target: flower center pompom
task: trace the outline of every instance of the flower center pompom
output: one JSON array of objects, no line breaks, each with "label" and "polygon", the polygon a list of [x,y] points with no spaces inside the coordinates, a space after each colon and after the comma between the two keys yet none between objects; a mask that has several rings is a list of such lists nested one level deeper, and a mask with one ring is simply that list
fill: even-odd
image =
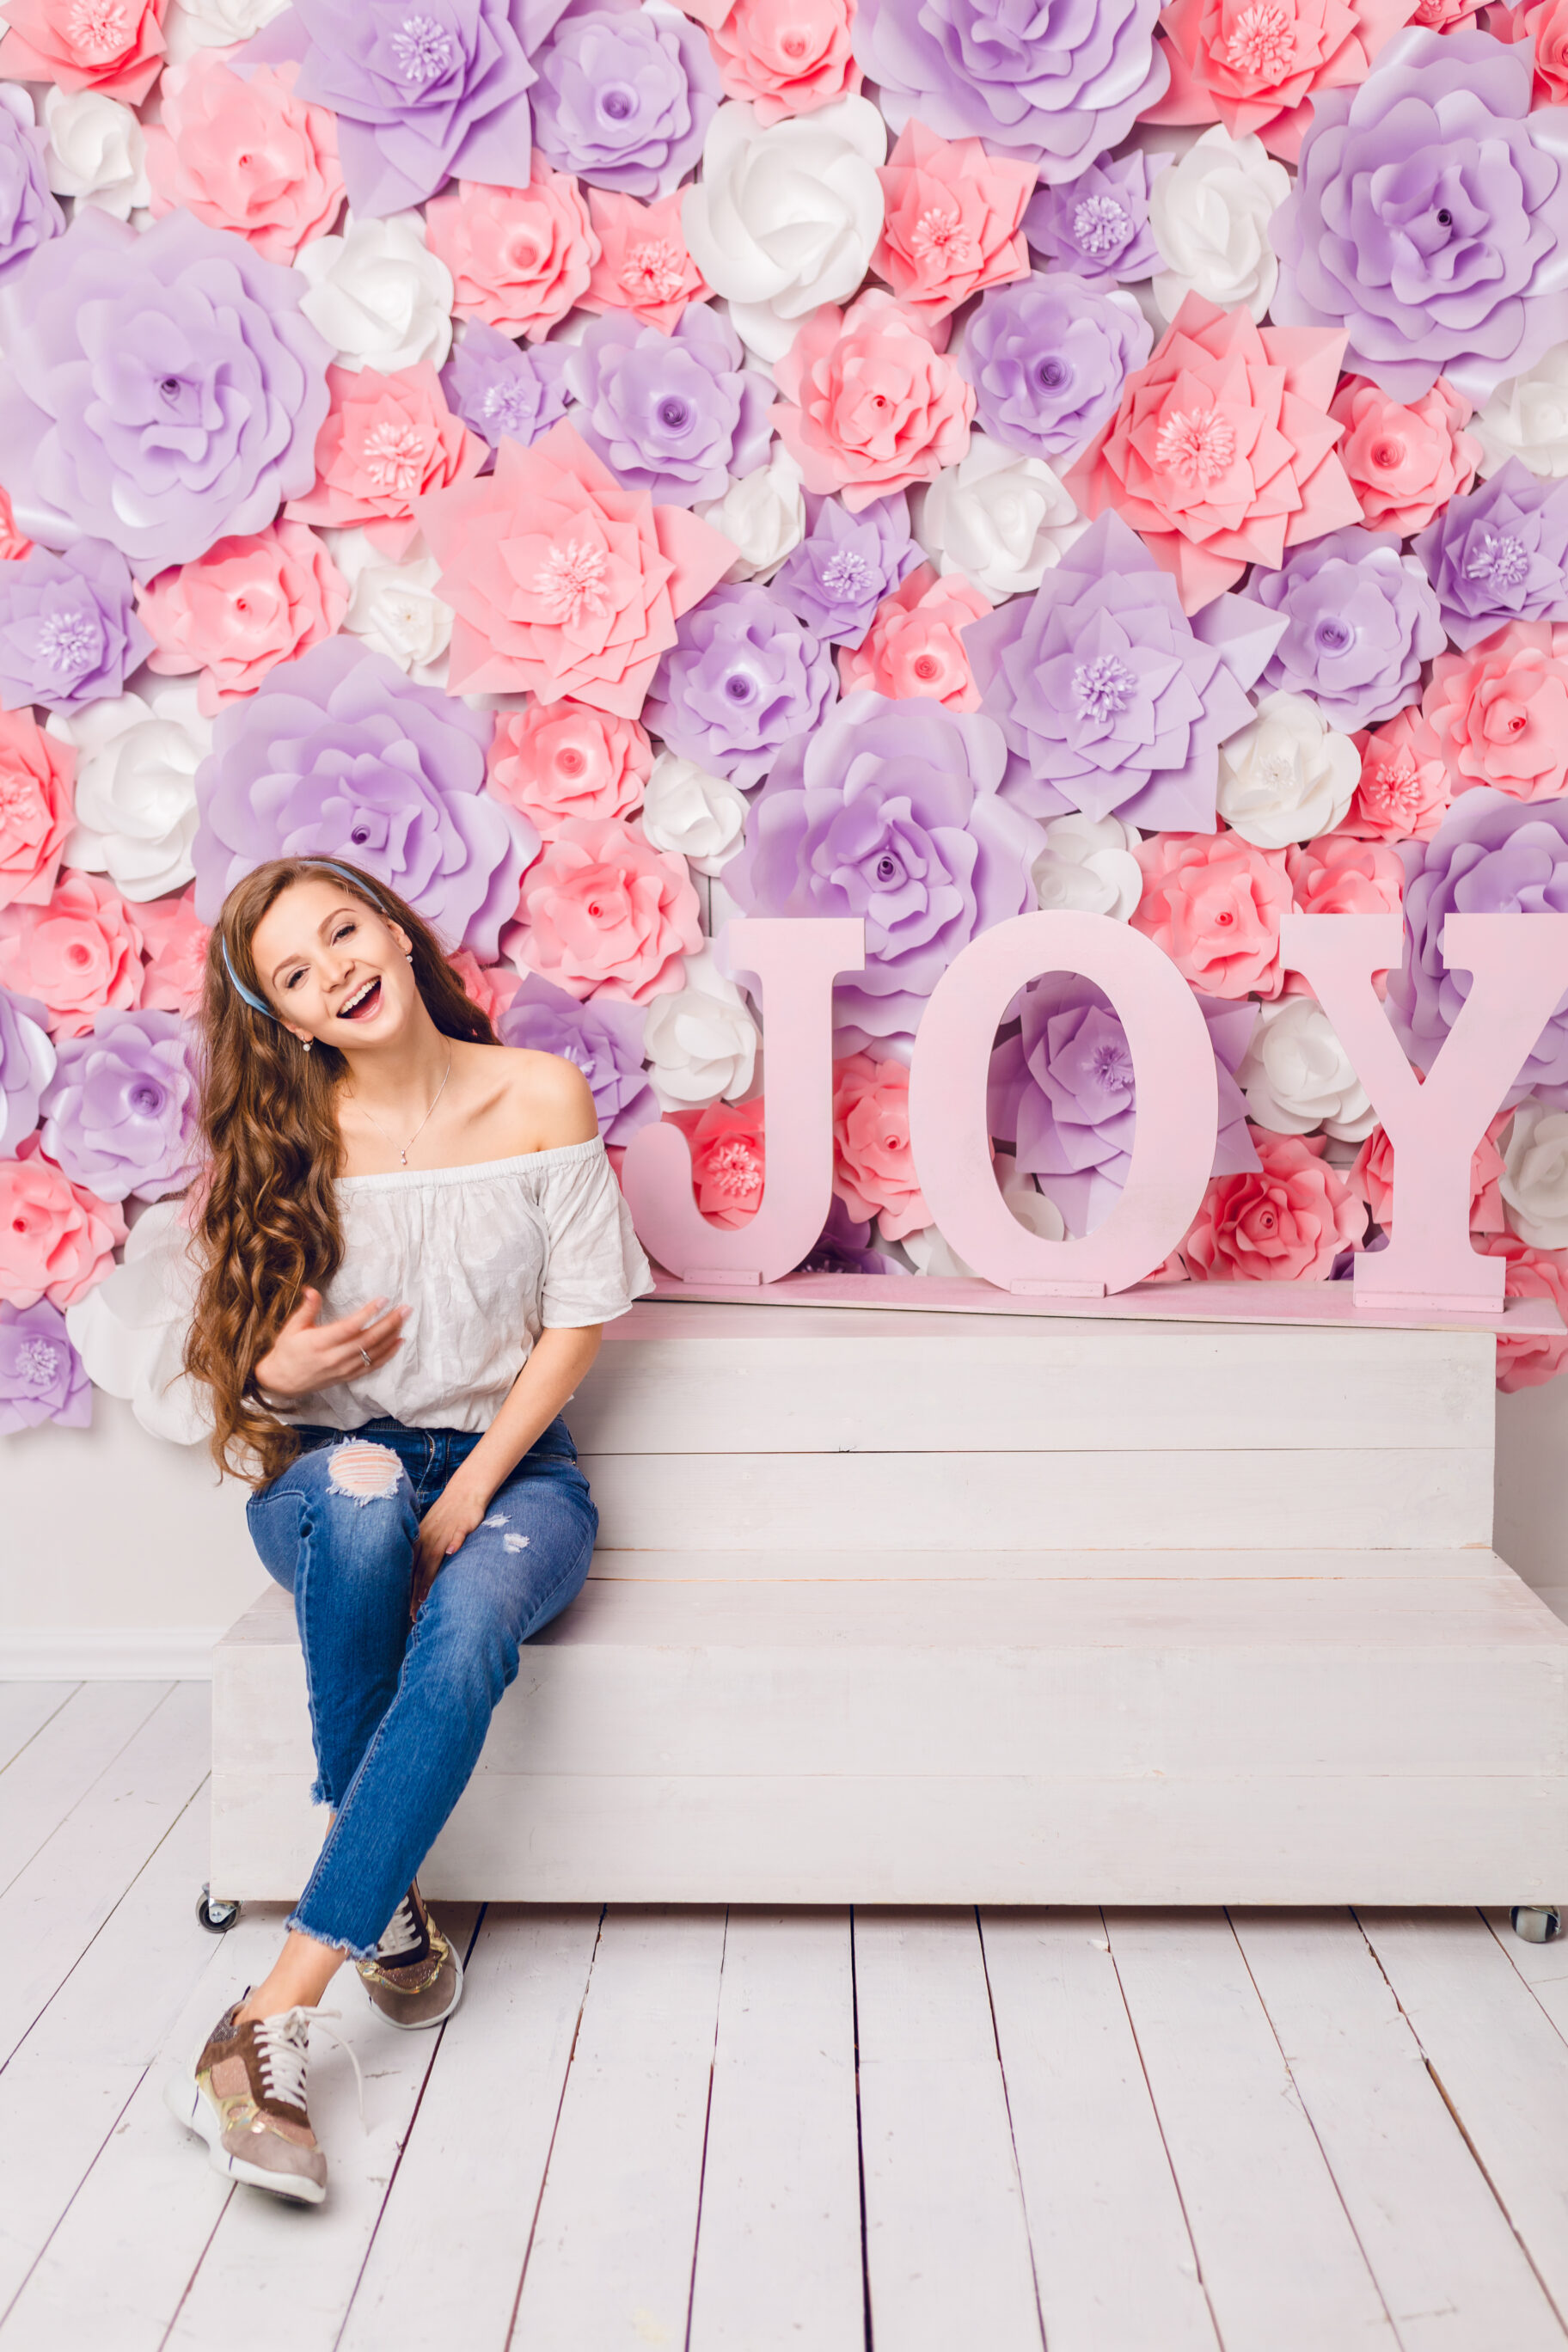
[{"label": "flower center pompom", "polygon": [[382,421],[366,435],[362,445],[362,461],[372,484],[381,491],[407,496],[418,488],[426,460],[426,440],[411,425]]},{"label": "flower center pompom", "polygon": [[874,584],[870,568],[859,554],[850,550],[841,550],[833,555],[823,567],[821,577],[824,590],[833,600],[852,603],[861,602],[871,593]]},{"label": "flower center pompom", "polygon": [[747,1197],[758,1189],[762,1181],[762,1165],[756,1154],[743,1139],[731,1138],[714,1144],[708,1152],[704,1171],[706,1179],[715,1190],[736,1198]]},{"label": "flower center pompom", "polygon": [[666,239],[650,239],[640,242],[630,249],[619,271],[619,281],[625,291],[662,302],[675,299],[680,294],[684,282],[683,260],[674,246]]},{"label": "flower center pompom", "polygon": [[958,214],[931,206],[920,216],[910,237],[910,250],[916,258],[925,262],[940,261],[955,269],[973,267],[978,256],[973,234],[962,226]]},{"label": "flower center pompom", "polygon": [[1103,194],[1081,200],[1073,215],[1073,238],[1081,252],[1103,259],[1120,250],[1128,241],[1133,226],[1128,214],[1115,199]]},{"label": "flower center pompom", "polygon": [[1237,455],[1234,426],[1215,408],[1203,411],[1173,411],[1162,425],[1156,445],[1157,462],[1184,475],[1190,480],[1208,483],[1229,469]]},{"label": "flower center pompom", "polygon": [[36,819],[42,799],[37,787],[31,780],[10,775],[0,777],[0,821],[16,824],[19,829],[26,824]]},{"label": "flower center pompom", "polygon": [[1497,534],[1488,530],[1483,535],[1479,546],[1472,551],[1467,563],[1465,576],[1468,581],[1484,580],[1498,593],[1507,592],[1521,584],[1529,571],[1529,555],[1521,540],[1510,534]]},{"label": "flower center pompom", "polygon": [[1237,20],[1224,49],[1225,61],[1233,70],[1267,82],[1281,79],[1291,64],[1295,50],[1295,35],[1290,15],[1279,0],[1263,0],[1263,4],[1246,8]]},{"label": "flower center pompom", "polygon": [[[47,1391],[58,1374],[60,1360],[58,1349],[41,1337],[32,1337],[22,1342],[15,1360],[16,1367],[26,1387],[38,1392]],[[15,1230],[24,1230],[20,1220],[14,1222]]]},{"label": "flower center pompom", "polygon": [[521,382],[514,380],[491,385],[483,395],[479,412],[484,417],[497,423],[502,432],[519,438],[524,438],[536,411]]},{"label": "flower center pompom", "polygon": [[1097,724],[1104,724],[1125,710],[1136,692],[1136,681],[1131,672],[1116,656],[1108,655],[1076,667],[1070,682],[1079,713]]},{"label": "flower center pompom", "polygon": [[1382,803],[1389,812],[1399,819],[1402,830],[1407,830],[1419,814],[1421,805],[1417,777],[1414,765],[1406,761],[1383,765],[1367,782],[1363,795]]},{"label": "flower center pompom", "polygon": [[567,626],[574,625],[585,614],[603,618],[611,609],[605,577],[608,567],[605,551],[574,541],[552,549],[533,584],[552,620]]},{"label": "flower center pompom", "polygon": [[63,675],[79,673],[89,668],[102,651],[101,631],[89,615],[78,612],[48,614],[41,621],[38,635],[38,656],[50,668]]},{"label": "flower center pompom", "polygon": [[117,56],[126,47],[129,34],[125,10],[111,0],[78,0],[68,16],[67,29],[73,48],[81,58],[102,60]]},{"label": "flower center pompom", "polygon": [[414,16],[405,19],[399,31],[392,36],[390,46],[403,79],[416,88],[420,88],[449,72],[455,58],[450,37],[444,28],[428,16]]}]

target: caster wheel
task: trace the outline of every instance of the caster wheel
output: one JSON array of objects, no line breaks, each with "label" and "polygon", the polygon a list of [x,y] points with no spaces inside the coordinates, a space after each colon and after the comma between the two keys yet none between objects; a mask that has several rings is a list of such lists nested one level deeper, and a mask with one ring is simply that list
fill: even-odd
[{"label": "caster wheel", "polygon": [[237,1921],[241,1907],[240,1903],[212,1899],[208,1885],[205,1885],[196,1906],[196,1916],[201,1926],[212,1934],[226,1934]]},{"label": "caster wheel", "polygon": [[1515,1906],[1510,1914],[1513,1930],[1521,1939],[1531,1943],[1543,1944],[1557,1938],[1562,1933],[1562,1915],[1557,1908],[1535,1906]]}]

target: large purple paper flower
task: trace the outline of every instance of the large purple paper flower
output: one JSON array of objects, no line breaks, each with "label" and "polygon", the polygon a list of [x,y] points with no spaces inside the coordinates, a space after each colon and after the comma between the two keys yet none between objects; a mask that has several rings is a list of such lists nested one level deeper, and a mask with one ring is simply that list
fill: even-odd
[{"label": "large purple paper flower", "polygon": [[1117,296],[1072,275],[1035,275],[987,291],[966,325],[960,365],[976,393],[979,426],[992,438],[1023,454],[1055,462],[1079,450],[1115,411],[1126,374],[1149,360],[1153,331],[1131,296]]},{"label": "large purple paper flower", "polygon": [[762,778],[784,742],[816,726],[837,693],[837,677],[831,652],[770,592],[754,586],[718,586],[679,622],[676,646],[658,661],[643,721],[674,751],[703,769],[748,789]]},{"label": "large purple paper flower", "polygon": [[849,513],[838,499],[806,495],[809,533],[787,556],[769,583],[771,592],[825,642],[858,647],[881,602],[922,560],[922,551],[910,537],[908,504],[902,491]]},{"label": "large purple paper flower", "polygon": [[1209,832],[1215,827],[1218,745],[1254,716],[1247,693],[1276,642],[1282,624],[1260,617],[1237,597],[1218,597],[1188,620],[1174,581],[1117,515],[1109,511],[1067,551],[1032,598],[1016,597],[961,632],[984,709],[1000,726],[1012,753],[1007,794],[1035,816],[1047,817],[1077,809],[1097,820],[1111,814],[1142,828]]},{"label": "large purple paper flower", "polygon": [[450,410],[495,450],[503,438],[513,438],[528,448],[566,413],[570,398],[565,380],[570,349],[561,344],[542,343],[525,349],[480,319],[468,320],[439,379]]},{"label": "large purple paper flower", "polygon": [[84,539],[58,556],[37,547],[22,561],[0,564],[0,704],[11,710],[37,703],[57,711],[121,694],[128,674],[140,666],[153,650],[152,640],[135,613],[132,579],[123,556],[101,540]]},{"label": "large purple paper flower", "polygon": [[57,1056],[47,1031],[47,1013],[40,1003],[0,987],[0,1156],[12,1157],[37,1124],[43,1092],[55,1070]]},{"label": "large purple paper flower", "polygon": [[1269,224],[1282,269],[1271,310],[1276,325],[1345,329],[1351,341],[1342,366],[1369,377],[1401,403],[1419,397],[1440,373],[1479,406],[1500,382],[1530,369],[1547,349],[1568,337],[1568,151],[1562,109],[1531,110],[1532,56],[1528,42],[1511,47],[1477,30],[1443,35],[1407,28],[1389,42],[1360,88],[1315,91],[1295,188]]},{"label": "large purple paper flower", "polygon": [[36,249],[63,232],[65,217],[48,185],[45,162],[46,138],[36,123],[32,102],[25,89],[15,83],[0,84],[0,285],[15,275]]},{"label": "large purple paper flower", "polygon": [[749,813],[744,845],[725,869],[724,884],[744,912],[773,916],[864,918],[867,969],[834,990],[838,1050],[856,1050],[871,1037],[911,1036],[936,980],[973,937],[1032,903],[1029,868],[1044,845],[1043,828],[998,796],[1006,752],[999,730],[982,714],[959,714],[924,700],[894,701],[859,692],[844,699],[823,726],[786,745]]},{"label": "large purple paper flower", "polygon": [[[1449,913],[1568,913],[1568,799],[1525,804],[1488,787],[1477,787],[1458,797],[1430,842],[1408,841],[1399,845],[1405,876],[1403,903],[1405,930],[1405,961],[1389,974],[1386,1003],[1390,1019],[1412,1062],[1424,1072],[1429,1071],[1473,984],[1468,971],[1447,967],[1440,950],[1444,926]],[[1504,1099],[1513,1105],[1530,1091],[1556,1109],[1568,1109],[1568,999],[1563,996]]]},{"label": "large purple paper flower", "polygon": [[297,95],[332,110],[347,194],[356,216],[380,217],[427,200],[453,176],[512,188],[528,184],[531,142],[529,91],[536,78],[528,58],[559,16],[561,0],[298,0],[245,45],[237,68],[299,63]]},{"label": "large purple paper flower", "polygon": [[834,1193],[821,1234],[795,1271],[808,1273],[905,1276],[904,1266],[870,1245],[871,1223],[852,1218],[842,1198]]},{"label": "large purple paper flower", "polygon": [[154,1010],[99,1012],[89,1033],[60,1039],[57,1069],[44,1095],[41,1148],[70,1179],[107,1201],[157,1200],[189,1184],[195,1169],[199,1083],[194,1031],[176,1013]]},{"label": "large purple paper flower", "polygon": [[588,324],[576,345],[567,347],[567,384],[581,406],[573,424],[626,489],[646,490],[658,503],[683,507],[724,496],[731,474],[742,478],[764,465],[772,435],[769,415],[774,395],[770,380],[745,367],[740,338],[710,305],[689,308],[669,334],[624,313],[615,311]]},{"label": "large purple paper flower", "polygon": [[538,974],[531,972],[495,1024],[502,1044],[550,1053],[572,1061],[584,1075],[594,1097],[600,1131],[607,1145],[624,1146],[640,1128],[659,1120],[660,1107],[643,1066],[646,1007],[601,996],[581,1003]]},{"label": "large purple paper flower", "polygon": [[1286,626],[1262,676],[1265,688],[1312,696],[1331,726],[1346,732],[1373,725],[1402,709],[1418,691],[1422,665],[1442,651],[1447,638],[1436,594],[1418,560],[1401,554],[1399,535],[1352,525],[1291,551],[1279,572],[1255,567],[1242,595],[1285,619]]},{"label": "large purple paper flower", "polygon": [[92,1384],[68,1337],[62,1311],[43,1298],[31,1307],[20,1308],[0,1302],[0,1434],[12,1434],[50,1420],[71,1429],[89,1427],[92,1414]]},{"label": "large purple paper flower", "polygon": [[279,855],[321,856],[355,864],[406,898],[451,948],[467,945],[484,961],[498,959],[500,927],[515,916],[521,874],[539,846],[532,826],[483,790],[494,717],[410,679],[388,658],[349,637],[337,635],[269,671],[256,695],[228,707],[216,719],[211,753],[195,772],[200,822],[193,847],[198,916],[215,921],[226,890],[258,865]]},{"label": "large purple paper flower", "polygon": [[1173,160],[1168,155],[1152,155],[1134,150],[1119,156],[1104,155],[1068,183],[1042,183],[1025,211],[1022,226],[1032,251],[1057,269],[1071,271],[1088,282],[1134,281],[1148,278],[1163,265],[1150,220],[1149,193],[1152,181]]},{"label": "large purple paper flower", "polygon": [[1037,162],[1047,180],[1070,179],[1125,136],[1141,112],[1163,96],[1170,81],[1167,57],[1152,39],[1160,0],[859,0],[852,28],[856,58],[878,89],[883,112],[896,131],[913,116],[943,139],[982,136],[988,146]]},{"label": "large purple paper flower", "polygon": [[[1136,1075],[1123,1024],[1105,993],[1079,974],[1053,971],[1028,984],[1019,999],[1021,1028],[994,1050],[988,1092],[990,1133],[1016,1144],[1018,1169],[1035,1174],[1074,1235],[1093,1230],[1113,1208],[1127,1181],[1135,1128]],[[1257,1019],[1258,1006],[1200,996],[1196,997],[1215,1049],[1219,1095],[1219,1122],[1213,1174],[1249,1172],[1259,1165],[1247,1122],[1247,1106],[1235,1077]]]},{"label": "large purple paper flower", "polygon": [[1539,478],[1512,457],[1489,480],[1455,500],[1413,541],[1413,551],[1434,586],[1449,638],[1465,650],[1513,621],[1568,621],[1568,480]]},{"label": "large purple paper flower", "polygon": [[245,240],[174,210],[141,235],[98,209],[88,209],[0,291],[0,463],[19,529],[57,549],[86,537],[106,539],[124,553],[140,578],[199,557],[219,540],[263,530],[287,498],[304,495],[315,482],[315,437],[328,409],[327,346],[299,308],[307,285],[296,271],[260,258]]},{"label": "large purple paper flower", "polygon": [[696,164],[721,93],[718,74],[703,29],[673,14],[652,15],[629,5],[625,8],[603,6],[565,15],[535,58],[539,79],[533,97],[535,139],[554,167],[579,175],[592,185],[647,198],[668,194]]}]

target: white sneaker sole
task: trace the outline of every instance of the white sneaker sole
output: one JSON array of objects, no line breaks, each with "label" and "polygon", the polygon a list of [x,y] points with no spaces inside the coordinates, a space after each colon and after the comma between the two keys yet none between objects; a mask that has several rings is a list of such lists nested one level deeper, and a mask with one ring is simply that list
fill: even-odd
[{"label": "white sneaker sole", "polygon": [[220,2121],[211,2104],[199,2090],[194,2059],[167,2078],[164,2087],[165,2103],[175,2120],[206,2144],[211,2168],[226,2177],[275,2194],[291,2201],[318,2205],[325,2200],[325,2187],[304,2176],[282,2174],[248,2163],[226,2151],[222,2145]]},{"label": "white sneaker sole", "polygon": [[375,2003],[369,1986],[365,1987],[367,1997],[380,2020],[396,2030],[416,2032],[432,2031],[445,2023],[454,2014],[461,2000],[464,1988],[464,1972],[461,1956],[453,1941],[447,1937],[448,1948],[456,1973],[456,1982],[452,1999],[447,2010],[437,2015],[419,2020],[401,2020]]}]

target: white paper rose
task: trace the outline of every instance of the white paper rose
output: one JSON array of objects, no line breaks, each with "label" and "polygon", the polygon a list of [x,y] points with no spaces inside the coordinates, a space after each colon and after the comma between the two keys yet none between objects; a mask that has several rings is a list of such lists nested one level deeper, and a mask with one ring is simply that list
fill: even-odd
[{"label": "white paper rose", "polygon": [[685,960],[686,985],[679,992],[656,997],[648,1006],[643,1047],[655,1093],[666,1109],[703,1106],[721,1097],[736,1100],[746,1093],[753,1077],[758,1038],[755,1023],[739,988],[718,971],[711,945]]},{"label": "white paper rose", "polygon": [[70,96],[53,84],[45,90],[41,115],[47,134],[45,163],[50,190],[125,221],[133,208],[147,206],[152,199],[145,172],[145,147],[142,127],[131,108],[98,91],[84,90]]},{"label": "white paper rose", "polygon": [[333,550],[334,559],[353,587],[342,626],[424,683],[432,683],[429,673],[449,648],[454,618],[451,609],[434,593],[441,567],[430,557],[395,564],[380,558],[361,532],[345,533]]},{"label": "white paper rose", "polygon": [[1500,1188],[1509,1226],[1526,1243],[1543,1249],[1568,1249],[1568,1112],[1550,1109],[1532,1097],[1526,1097],[1515,1109],[1506,1148]]},{"label": "white paper rose", "polygon": [[183,685],[163,690],[155,708],[133,693],[51,719],[48,729],[76,746],[75,829],[66,844],[66,864],[107,875],[125,899],[141,903],[181,888],[194,877],[191,850],[198,819],[194,776],[211,747],[212,726],[197,710],[195,687]]},{"label": "white paper rose", "polygon": [[[1016,1221],[1044,1239],[1058,1241],[1066,1238],[1066,1224],[1055,1202],[1037,1188],[1033,1176],[1019,1173],[1010,1157],[998,1160],[998,1167],[1005,1171],[1000,1182],[1004,1197]],[[975,1270],[952,1248],[937,1226],[933,1225],[902,1237],[901,1246],[918,1273],[926,1276],[976,1279]]]},{"label": "white paper rose", "polygon": [[1041,909],[1100,913],[1126,922],[1141,900],[1144,877],[1133,853],[1142,837],[1137,830],[1110,814],[1098,821],[1077,812],[1048,821],[1044,827],[1047,844],[1030,869]]},{"label": "white paper rose", "polygon": [[1153,181],[1150,194],[1150,223],[1165,268],[1152,276],[1152,292],[1163,317],[1173,320],[1192,290],[1226,310],[1245,305],[1256,321],[1264,318],[1276,288],[1279,265],[1269,236],[1268,221],[1290,191],[1289,174],[1251,133],[1234,140],[1217,124]]},{"label": "white paper rose", "polygon": [[1259,848],[1275,849],[1310,839],[1336,826],[1347,813],[1361,774],[1361,757],[1351,739],[1331,730],[1317,705],[1306,696],[1278,692],[1260,698],[1256,719],[1220,746],[1216,803],[1222,818],[1245,839]]},{"label": "white paper rose", "polygon": [[774,445],[769,466],[733,482],[721,499],[698,504],[697,515],[731,541],[738,551],[736,561],[723,576],[728,582],[766,581],[805,535],[805,515],[800,467],[781,442]]},{"label": "white paper rose", "polygon": [[300,307],[331,345],[340,366],[356,372],[367,366],[389,373],[427,360],[439,368],[451,347],[454,282],[447,267],[426,245],[424,221],[417,213],[403,213],[382,219],[351,222],[343,235],[321,237],[301,247],[295,265],[310,283]]},{"label": "white paper rose", "polygon": [[680,756],[664,751],[654,761],[640,814],[644,835],[657,850],[676,852],[703,875],[715,876],[742,845],[747,806],[745,797],[733,782],[713,776]]},{"label": "white paper rose", "polygon": [[926,491],[915,499],[914,536],[942,573],[960,572],[994,600],[1037,588],[1046,572],[1087,527],[1069,494],[1046,461],[1015,452],[974,432],[965,457],[955,466],[942,469]]},{"label": "white paper rose", "polygon": [[248,39],[284,10],[289,0],[171,0],[163,28],[171,63],[184,63],[200,47],[226,47]]},{"label": "white paper rose", "polygon": [[1481,446],[1480,473],[1494,474],[1511,457],[1518,457],[1531,471],[1546,478],[1568,477],[1568,342],[1551,349],[1531,371],[1501,383],[1466,429]]},{"label": "white paper rose", "polygon": [[195,1301],[196,1277],[181,1200],[174,1198],[150,1206],[132,1228],[121,1263],[65,1315],[68,1333],[94,1384],[111,1395],[130,1401],[135,1419],[151,1434],[179,1444],[195,1444],[207,1436],[211,1424],[204,1405],[205,1392],[183,1372],[184,1347]]},{"label": "white paper rose", "polygon": [[682,226],[689,251],[711,289],[730,301],[732,322],[747,345],[770,362],[784,355],[803,320],[822,303],[846,303],[858,290],[882,225],[885,201],[876,168],[886,160],[886,125],[875,105],[852,96],[835,105],[762,129],[751,105],[735,101],[720,107],[708,131],[700,179],[683,192]]},{"label": "white paper rose", "polygon": [[1280,1134],[1307,1134],[1322,1128],[1331,1138],[1357,1144],[1365,1138],[1376,1122],[1376,1114],[1348,1055],[1317,999],[1302,995],[1263,1006],[1237,1076],[1251,1118],[1260,1126]]}]

